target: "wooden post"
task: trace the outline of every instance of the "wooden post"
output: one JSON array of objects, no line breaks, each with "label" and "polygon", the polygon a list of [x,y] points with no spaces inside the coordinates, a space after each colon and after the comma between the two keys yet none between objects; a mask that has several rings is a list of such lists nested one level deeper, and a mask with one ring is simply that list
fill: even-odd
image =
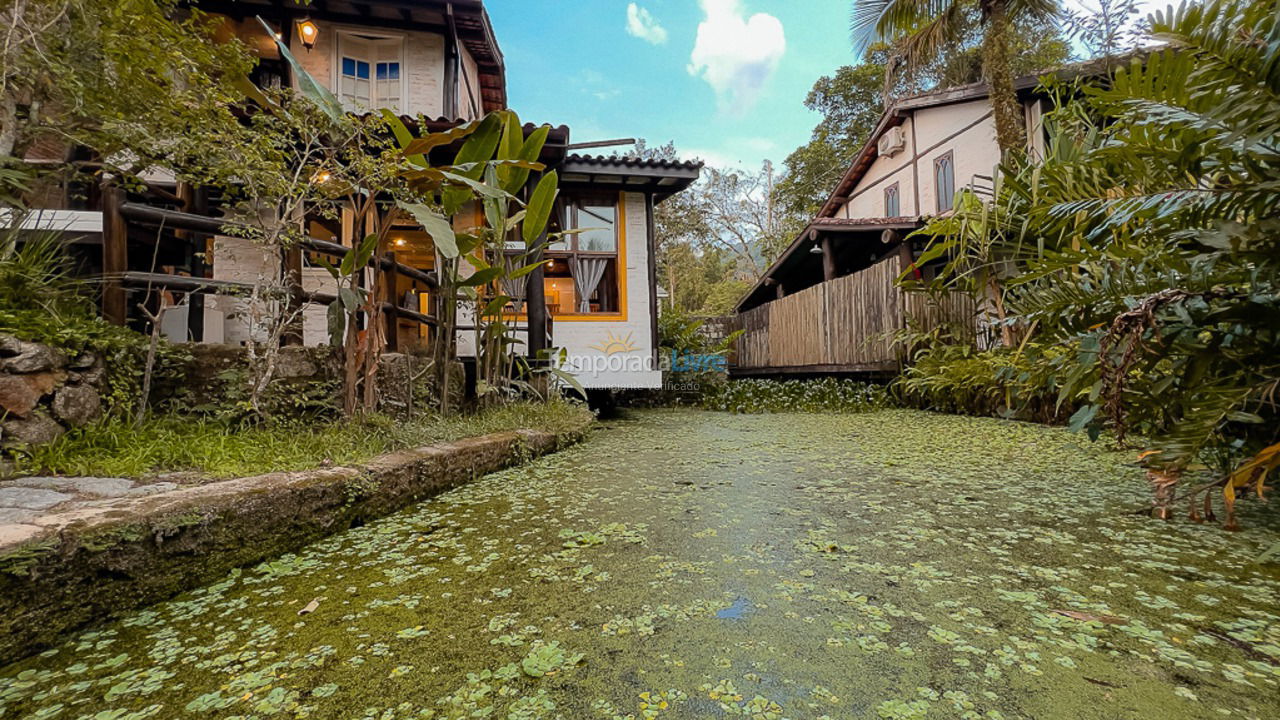
[{"label": "wooden post", "polygon": [[545,266],[540,245],[546,240],[545,232],[538,240],[539,247],[533,259],[539,265],[526,276],[525,306],[527,322],[527,343],[526,348],[530,359],[535,359],[541,351],[546,349],[548,345],[546,328],[547,308],[545,298]]},{"label": "wooden post", "polygon": [[653,368],[658,368],[659,364],[658,302],[657,297],[656,265],[657,259],[657,245],[654,216],[654,199],[652,193],[645,193],[646,233],[648,241],[648,289]]},{"label": "wooden post", "polygon": [[124,325],[127,318],[127,297],[118,275],[128,270],[127,243],[127,223],[119,210],[124,200],[124,192],[119,187],[104,184],[102,191],[103,228],[102,233],[102,270],[104,277],[102,296],[102,313],[105,320],[113,325]]},{"label": "wooden post", "polygon": [[398,352],[399,321],[399,311],[401,300],[398,294],[398,287],[396,265],[396,255],[394,251],[390,251],[385,255],[390,262],[382,271],[384,275],[383,280],[384,291],[390,307],[385,311],[386,329],[386,350],[393,352]]},{"label": "wooden post", "polygon": [[[548,235],[545,227],[534,246],[531,261],[539,264],[526,276],[525,307],[527,328],[526,333],[526,350],[530,360],[535,360],[549,345],[547,333],[547,310],[545,298],[545,267],[543,257]],[[541,177],[541,173],[534,173],[525,187],[534,187]],[[553,206],[553,214],[559,206],[558,201]]]},{"label": "wooden post", "polygon": [[829,281],[836,278],[836,265],[833,248],[830,236],[823,236],[821,242],[824,281]]},{"label": "wooden post", "polygon": [[[206,278],[208,272],[207,257],[211,236],[204,233],[191,232],[189,238],[191,245],[190,267],[192,276],[196,278]],[[191,293],[188,304],[188,332],[191,339],[197,342],[204,341],[204,319],[205,299],[203,293]],[[194,214],[209,216],[209,192],[207,186],[196,186],[191,188],[190,211]]]},{"label": "wooden post", "polygon": [[282,334],[282,344],[289,346],[302,345],[304,341],[302,312],[303,304],[303,290],[301,281],[302,267],[302,248],[296,245],[283,251],[281,258],[288,295],[287,313],[291,319],[289,324]]},{"label": "wooden post", "polygon": [[899,246],[898,251],[901,272],[905,272],[911,267],[914,262],[914,256],[910,246],[910,241],[905,238]]}]

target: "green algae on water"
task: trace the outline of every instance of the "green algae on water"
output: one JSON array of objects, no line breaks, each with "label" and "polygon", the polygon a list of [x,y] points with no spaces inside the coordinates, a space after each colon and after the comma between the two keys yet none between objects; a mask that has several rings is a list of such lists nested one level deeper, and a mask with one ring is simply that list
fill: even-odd
[{"label": "green algae on water", "polygon": [[326,718],[384,720],[407,718],[1055,718],[1275,718],[1280,712],[1280,570],[1254,560],[1280,537],[1276,520],[1247,513],[1242,534],[1181,521],[1160,523],[1125,512],[1144,501],[1146,488],[1130,458],[1057,428],[903,411],[842,415],[737,416],[694,411],[647,411],[606,423],[587,444],[480,480],[378,522],[348,531],[68,640],[45,654],[0,670],[0,718]]}]

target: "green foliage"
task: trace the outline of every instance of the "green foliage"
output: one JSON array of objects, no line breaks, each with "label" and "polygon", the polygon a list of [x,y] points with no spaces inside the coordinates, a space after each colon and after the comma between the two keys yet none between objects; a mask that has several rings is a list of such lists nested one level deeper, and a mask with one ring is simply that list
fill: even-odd
[{"label": "green foliage", "polygon": [[576,427],[586,411],[583,407],[562,402],[514,403],[471,415],[443,418],[432,416],[406,421],[373,414],[358,421],[326,422],[316,420],[281,421],[245,427],[224,419],[162,414],[136,426],[127,419],[112,418],[69,432],[54,443],[32,449],[29,456],[18,458],[19,472],[126,477],[140,477],[168,471],[191,471],[217,478],[313,468],[325,464],[355,463],[385,452],[519,428],[529,428],[560,432]]},{"label": "green foliage", "polygon": [[[105,368],[103,398],[109,413],[129,413],[135,407],[142,382],[142,365],[148,342],[146,337],[130,329],[107,324],[97,314],[97,301],[90,286],[72,278],[61,232],[24,233],[13,229],[0,229],[0,330],[19,339],[50,345],[73,357],[87,352],[100,357]],[[186,356],[184,350],[162,342],[157,351],[157,366],[162,373],[182,362]]]},{"label": "green foliage", "polygon": [[796,380],[784,381],[757,379],[733,380],[716,386],[702,398],[702,404],[706,409],[741,413],[806,412],[863,412],[886,407],[891,403],[884,385],[844,379],[824,378],[815,380]]},{"label": "green foliage", "polygon": [[[1280,65],[1280,22],[1276,0],[1220,0],[1161,11],[1152,17],[1153,36],[1168,45],[1117,70],[1111,82],[1061,92],[1068,101],[1050,116],[1048,157],[1038,166],[1016,160],[1004,165],[995,203],[987,208],[966,200],[953,218],[930,225],[935,238],[925,256],[950,257],[943,281],[976,287],[973,278],[1002,278],[1012,326],[1036,339],[1026,357],[1042,367],[1032,376],[1053,378],[1062,412],[1082,403],[1071,424],[1095,435],[1105,427],[1150,438],[1144,461],[1162,474],[1208,466],[1222,477],[1280,441],[1280,382],[1280,266],[1280,112],[1274,68]],[[1260,490],[1265,473],[1251,473],[1248,482]],[[1063,348],[1064,353],[1034,352],[1036,346]]]},{"label": "green foliage", "polygon": [[706,320],[691,314],[677,307],[662,312],[658,319],[658,336],[660,348],[666,351],[675,351],[679,353],[710,354],[726,354],[732,347],[734,342],[742,331],[737,331],[724,338],[714,342],[703,330]]},{"label": "green foliage", "polygon": [[925,409],[964,414],[988,415],[1049,423],[1063,422],[1074,409],[1073,405],[1057,403],[1061,387],[1058,375],[1060,365],[1073,354],[1070,349],[1055,346],[1043,347],[1033,344],[1017,349],[999,347],[980,351],[969,345],[940,343],[921,350],[893,385],[894,393],[904,404]]},{"label": "green foliage", "polygon": [[[183,173],[208,166],[229,137],[243,134],[237,107],[244,94],[238,85],[255,60],[243,43],[233,39],[214,40],[221,23],[209,15],[171,0],[122,0],[106,3],[89,0],[46,0],[39,2],[9,2],[0,11],[0,18],[10,31],[3,49],[3,81],[0,85],[0,156],[23,157],[34,144],[49,141],[91,149],[111,169],[129,176],[146,168],[165,167]],[[67,168],[54,165],[41,169],[58,174]]]}]

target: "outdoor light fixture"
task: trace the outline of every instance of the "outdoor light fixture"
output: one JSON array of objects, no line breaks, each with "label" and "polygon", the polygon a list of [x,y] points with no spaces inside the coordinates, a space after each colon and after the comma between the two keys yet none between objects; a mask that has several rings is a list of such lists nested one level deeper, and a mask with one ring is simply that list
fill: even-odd
[{"label": "outdoor light fixture", "polygon": [[308,18],[304,18],[297,26],[298,32],[303,45],[309,52],[314,46],[318,35],[319,29],[317,25]]},{"label": "outdoor light fixture", "polygon": [[406,242],[404,238],[396,238],[394,242],[396,246],[401,246],[399,247],[405,246]]},{"label": "outdoor light fixture", "polygon": [[330,173],[326,170],[322,170],[313,175],[313,181],[317,184],[323,184],[328,182],[331,178]]},{"label": "outdoor light fixture", "polygon": [[809,252],[812,254],[822,254],[823,251],[820,245],[816,244],[810,248]]}]

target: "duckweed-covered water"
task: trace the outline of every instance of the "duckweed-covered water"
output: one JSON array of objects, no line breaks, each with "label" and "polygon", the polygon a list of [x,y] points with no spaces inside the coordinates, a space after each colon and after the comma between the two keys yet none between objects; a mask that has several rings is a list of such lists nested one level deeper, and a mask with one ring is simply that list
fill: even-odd
[{"label": "duckweed-covered water", "polygon": [[588,443],[518,469],[498,473],[382,521],[358,528],[69,640],[57,649],[0,671],[0,716],[18,718],[547,718],[1160,718],[1278,718],[1280,705],[1280,570],[1254,562],[1280,535],[1264,514],[1245,512],[1242,534],[1180,520],[1165,524],[1126,513],[1146,497],[1141,475],[1128,459],[1060,429],[901,411],[846,416],[800,415],[735,416],[694,411],[648,411],[605,423]]}]

